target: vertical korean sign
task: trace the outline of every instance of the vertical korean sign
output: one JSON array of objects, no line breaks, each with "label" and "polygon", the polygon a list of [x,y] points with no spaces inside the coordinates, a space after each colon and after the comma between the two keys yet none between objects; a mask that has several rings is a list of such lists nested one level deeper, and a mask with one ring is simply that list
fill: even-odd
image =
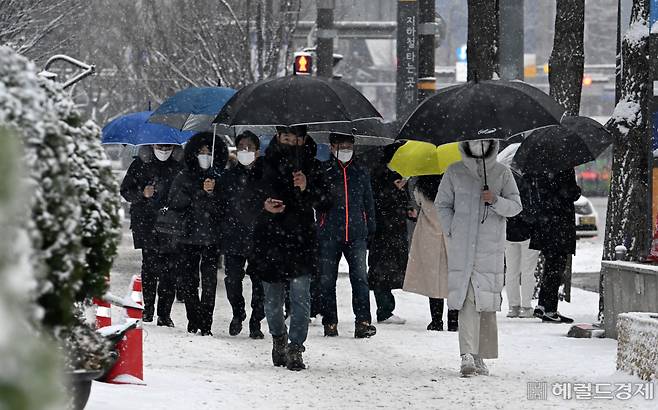
[{"label": "vertical korean sign", "polygon": [[396,112],[398,121],[404,121],[415,108],[417,104],[418,59],[418,43],[417,38],[418,16],[418,5],[416,0],[398,0],[397,33],[397,65],[396,88]]}]

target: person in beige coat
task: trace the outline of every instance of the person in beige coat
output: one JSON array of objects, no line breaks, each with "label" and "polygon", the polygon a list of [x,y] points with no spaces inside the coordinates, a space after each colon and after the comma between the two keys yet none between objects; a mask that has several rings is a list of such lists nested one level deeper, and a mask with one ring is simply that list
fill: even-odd
[{"label": "person in beige coat", "polygon": [[[420,209],[412,239],[403,288],[403,290],[429,297],[430,312],[432,320],[426,328],[431,331],[443,331],[443,322],[444,300],[448,295],[448,273],[447,252],[442,229],[434,202],[441,179],[441,175],[418,176],[413,194]],[[458,310],[448,310],[448,331],[458,331]]]}]

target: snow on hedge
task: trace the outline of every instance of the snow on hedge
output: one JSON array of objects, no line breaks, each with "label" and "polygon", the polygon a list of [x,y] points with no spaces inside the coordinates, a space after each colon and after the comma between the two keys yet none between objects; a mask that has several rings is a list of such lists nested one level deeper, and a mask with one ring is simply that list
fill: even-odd
[{"label": "snow on hedge", "polygon": [[34,250],[29,259],[38,276],[38,300],[41,307],[40,316],[44,324],[51,327],[71,325],[75,322],[73,304],[89,296],[102,294],[105,289],[105,277],[109,272],[118,242],[120,222],[118,218],[119,200],[118,188],[112,176],[108,160],[100,145],[100,128],[91,121],[83,122],[70,97],[55,83],[37,76],[34,64],[7,47],[0,47],[0,124],[5,123],[21,137],[24,152],[23,161],[28,177],[24,183],[28,191],[31,214],[25,224]]},{"label": "snow on hedge", "polygon": [[658,313],[635,312],[619,314],[617,324],[618,337],[617,360],[617,369],[625,371],[631,374],[635,374],[643,380],[653,380],[658,378]]},{"label": "snow on hedge", "polygon": [[37,287],[29,260],[29,252],[31,245],[26,232],[17,222],[25,219],[27,213],[21,202],[22,197],[21,193],[18,140],[4,128],[0,127],[0,208],[0,284],[0,364],[0,409],[26,408],[33,409],[55,409],[62,403],[58,386],[52,382],[60,379],[59,368],[54,347],[45,344],[27,318],[26,312],[30,312],[30,296]]}]

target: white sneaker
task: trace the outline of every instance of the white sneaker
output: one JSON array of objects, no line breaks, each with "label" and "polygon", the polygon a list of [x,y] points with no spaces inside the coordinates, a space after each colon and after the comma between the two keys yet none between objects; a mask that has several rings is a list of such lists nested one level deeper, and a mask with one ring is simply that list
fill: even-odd
[{"label": "white sneaker", "polygon": [[382,321],[378,321],[378,323],[387,324],[397,324],[401,325],[406,323],[406,319],[404,319],[396,315],[393,315],[388,318],[387,319]]},{"label": "white sneaker", "polygon": [[462,377],[466,377],[475,376],[477,373],[477,369],[475,363],[474,358],[472,354],[467,353],[460,356],[462,358],[460,372]]},{"label": "white sneaker", "polygon": [[535,317],[534,314],[534,309],[531,307],[521,307],[519,311],[518,316],[520,318],[531,318]]},{"label": "white sneaker", "polygon": [[480,375],[488,376],[489,375],[489,371],[481,356],[479,355],[474,355],[474,362],[477,374]]},{"label": "white sneaker", "polygon": [[506,316],[509,318],[518,318],[520,313],[520,306],[511,306]]}]

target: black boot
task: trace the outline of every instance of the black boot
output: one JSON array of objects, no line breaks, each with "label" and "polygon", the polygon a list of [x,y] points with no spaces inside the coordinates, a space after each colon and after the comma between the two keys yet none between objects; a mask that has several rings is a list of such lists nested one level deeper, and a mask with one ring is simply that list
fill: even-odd
[{"label": "black boot", "polygon": [[459,311],[457,310],[448,310],[448,331],[453,332],[459,331],[458,330],[458,315]]},{"label": "black boot", "polygon": [[174,326],[175,328],[174,323],[170,317],[158,317],[157,322],[157,326],[162,326],[169,327],[173,328]]},{"label": "black boot", "polygon": [[231,321],[229,325],[229,335],[232,336],[237,336],[242,330],[242,324],[243,318],[234,316]]},{"label": "black boot", "polygon": [[249,323],[249,337],[252,339],[263,339],[264,335],[261,329],[260,321],[257,321],[252,319]]},{"label": "black boot", "polygon": [[287,335],[285,334],[281,336],[273,337],[273,341],[272,358],[274,366],[287,366],[287,351],[288,353],[287,344]]},{"label": "black boot", "polygon": [[305,349],[303,347],[291,344],[288,346],[287,359],[287,369],[293,371],[297,371],[302,370],[306,368],[305,364],[303,362],[302,353]]},{"label": "black boot", "polygon": [[337,324],[325,324],[324,327],[324,336],[327,337],[337,337],[338,335]]},{"label": "black boot", "polygon": [[430,311],[432,320],[427,326],[427,330],[434,331],[443,331],[443,320],[442,320],[444,308],[444,300],[440,298],[429,298]]},{"label": "black boot", "polygon": [[367,322],[356,322],[355,325],[354,338],[368,338],[374,336],[376,333],[376,327],[371,324]]}]

